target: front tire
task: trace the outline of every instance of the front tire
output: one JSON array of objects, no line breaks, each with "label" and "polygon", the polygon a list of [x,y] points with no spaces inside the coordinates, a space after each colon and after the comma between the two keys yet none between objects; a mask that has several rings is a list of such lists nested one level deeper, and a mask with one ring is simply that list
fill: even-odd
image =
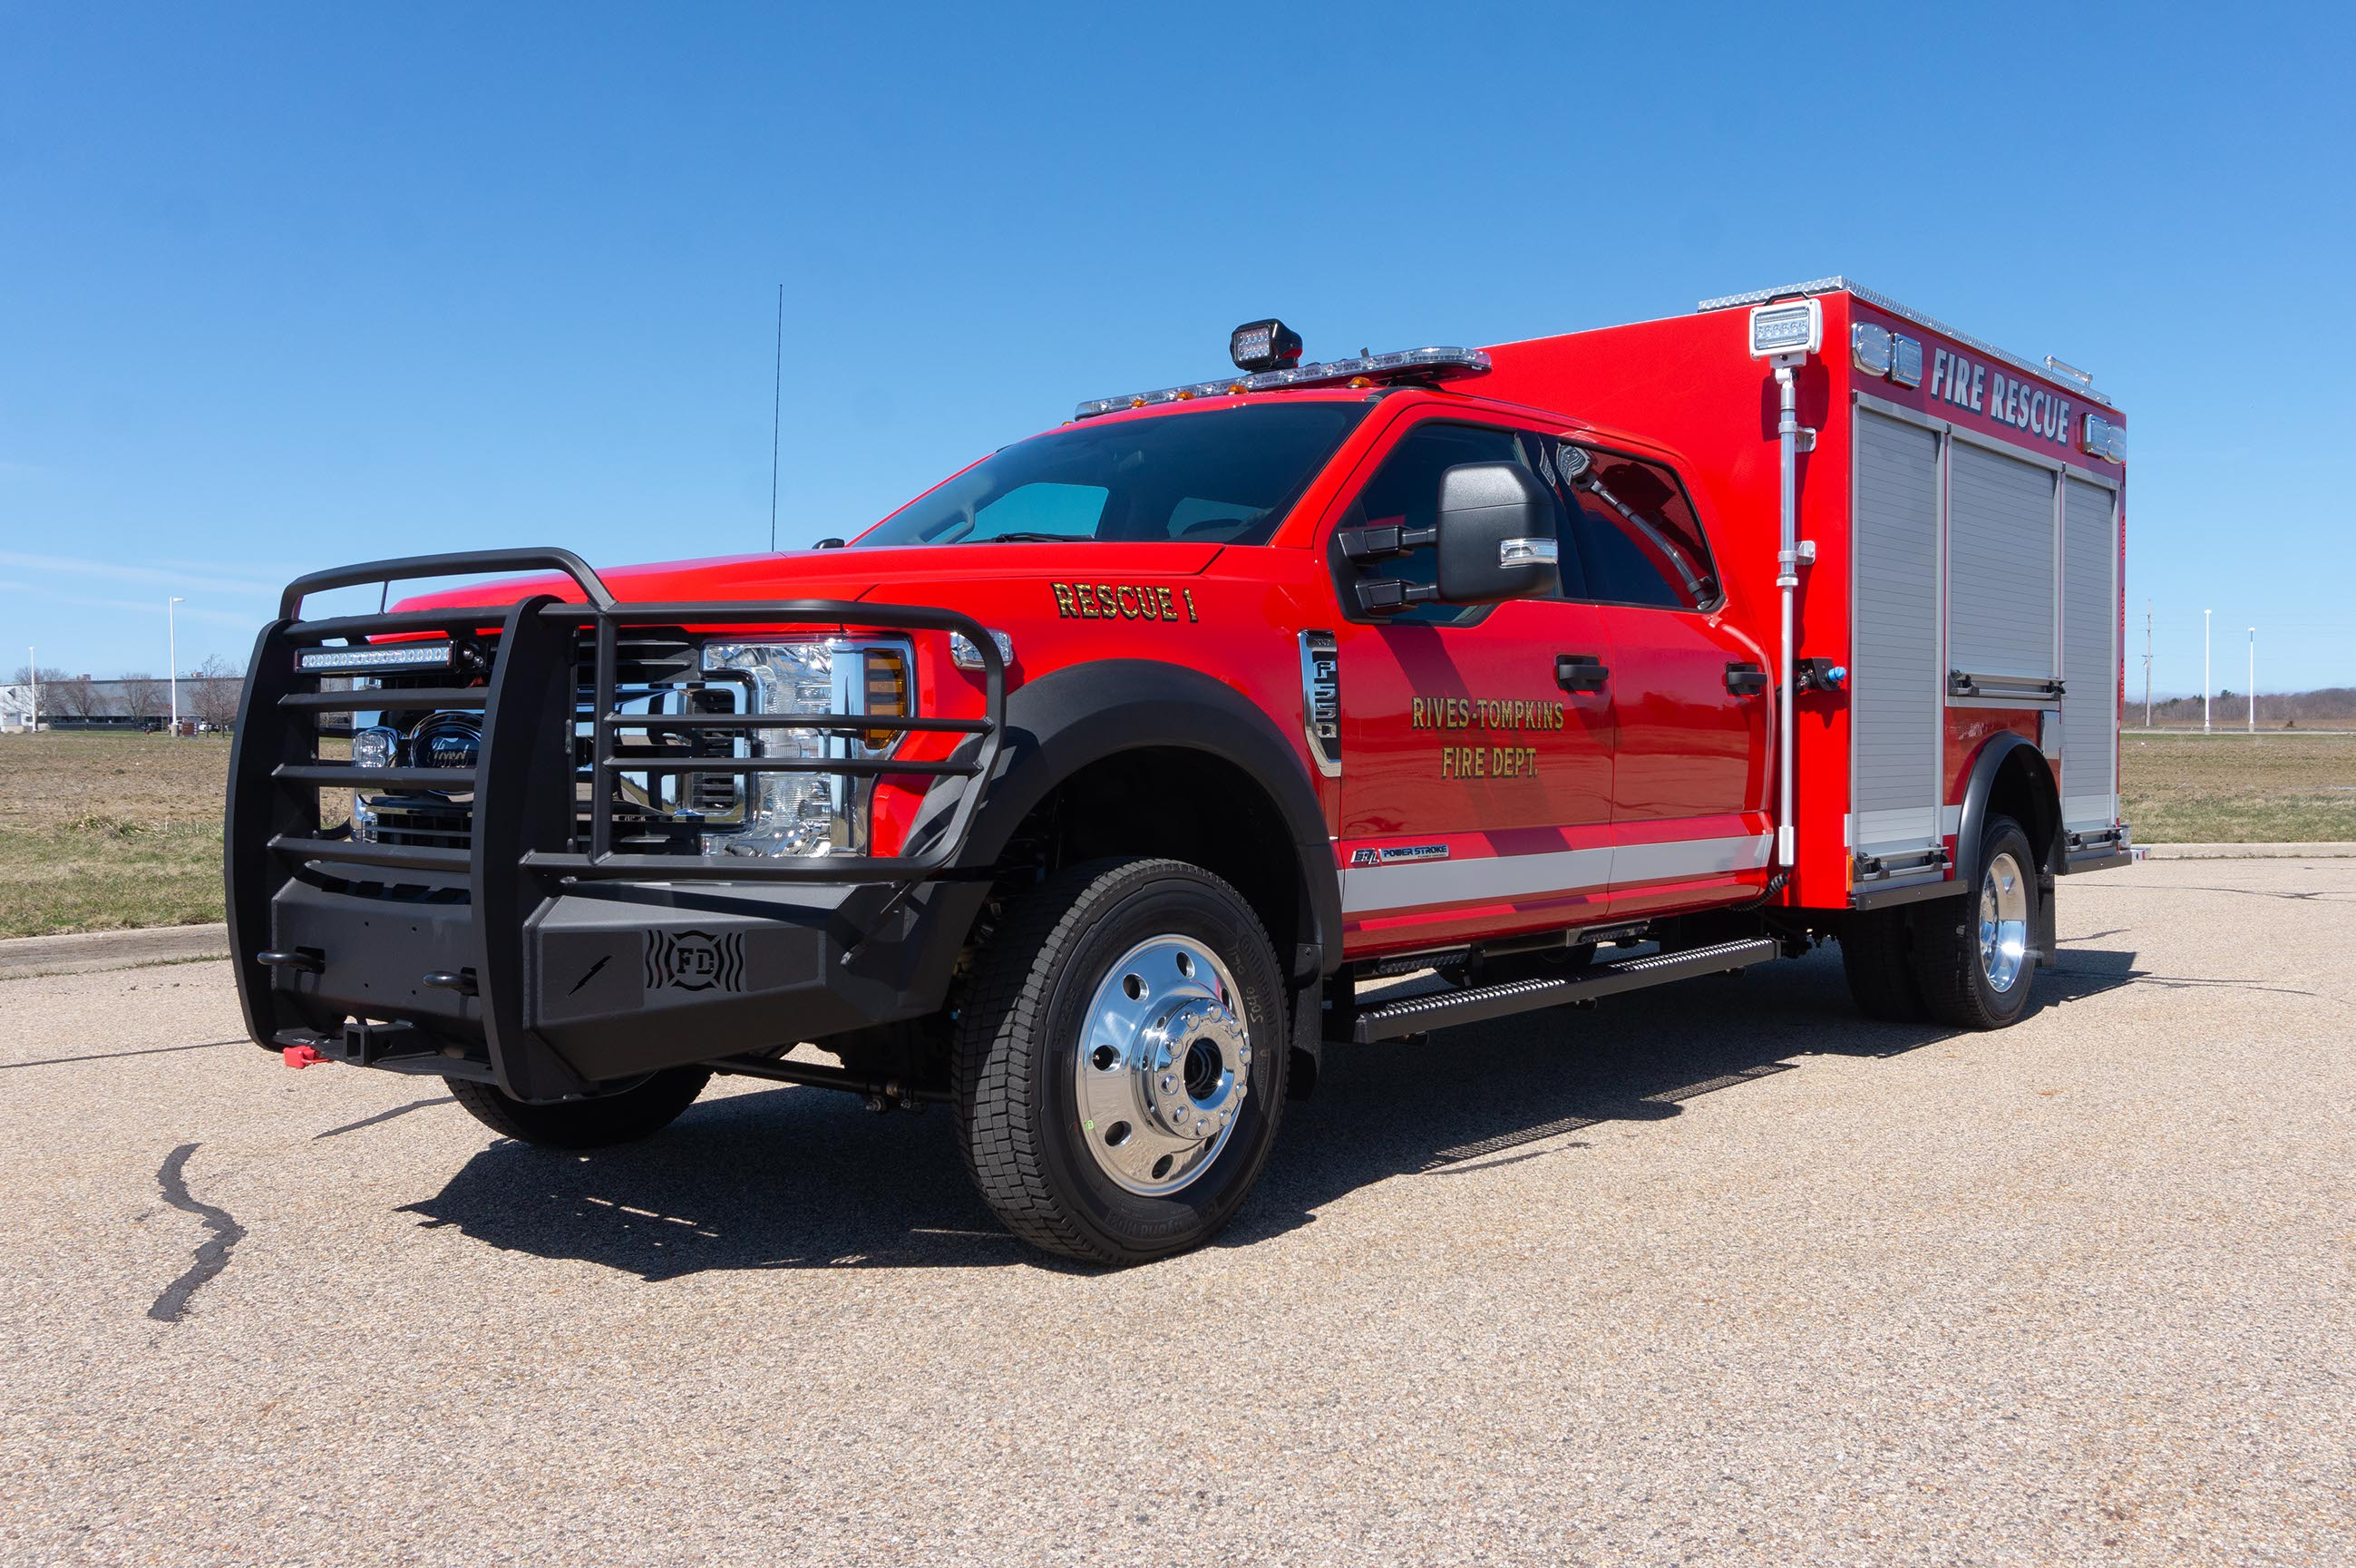
[{"label": "front tire", "polygon": [[958,1129],[968,1168],[982,1196],[1013,1234],[1044,1250],[1085,1261],[1124,1264],[1152,1261],[1202,1245],[1234,1215],[1264,1167],[1285,1105],[1291,1006],[1274,952],[1257,916],[1230,886],[1206,871],[1177,861],[1141,858],[1098,861],[1062,871],[1012,905],[980,955],[953,1034],[952,1062]]},{"label": "front tire", "polygon": [[481,1122],[505,1136],[542,1147],[573,1150],[604,1147],[645,1138],[671,1122],[697,1099],[712,1076],[707,1069],[686,1067],[659,1070],[630,1087],[588,1098],[538,1105],[516,1100],[491,1084],[458,1079],[444,1079],[457,1101]]},{"label": "front tire", "polygon": [[2027,1012],[2036,960],[2028,946],[2040,927],[2037,863],[2026,832],[2009,816],[1989,817],[1965,897],[1921,908],[1914,932],[1915,973],[1926,1009],[1933,1019],[1957,1028],[1989,1030],[2009,1026]]}]

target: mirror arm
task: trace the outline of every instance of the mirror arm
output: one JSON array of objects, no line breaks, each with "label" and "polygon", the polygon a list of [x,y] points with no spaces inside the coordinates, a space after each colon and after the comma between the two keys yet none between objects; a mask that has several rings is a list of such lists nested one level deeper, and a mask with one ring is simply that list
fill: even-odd
[{"label": "mirror arm", "polygon": [[1397,557],[1438,543],[1439,531],[1436,526],[1410,528],[1397,524],[1340,529],[1339,539],[1345,559],[1357,563]]},{"label": "mirror arm", "polygon": [[1383,616],[1398,614],[1417,605],[1439,601],[1439,590],[1435,585],[1415,585],[1398,579],[1370,579],[1358,585],[1358,595],[1362,612],[1369,615]]}]

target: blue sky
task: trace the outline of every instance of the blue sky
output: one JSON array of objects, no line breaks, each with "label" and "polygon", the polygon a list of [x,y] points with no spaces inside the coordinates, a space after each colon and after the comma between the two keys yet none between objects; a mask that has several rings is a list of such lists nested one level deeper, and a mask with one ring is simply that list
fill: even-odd
[{"label": "blue sky", "polygon": [[2130,645],[2154,600],[2161,692],[2199,689],[2201,609],[2217,610],[2220,683],[2240,689],[2244,626],[2259,624],[2265,689],[2356,682],[2348,466],[2356,254],[2346,11],[2077,6],[1762,10],[1452,5],[965,7],[77,7],[0,4],[0,669],[24,658],[99,674],[165,667],[163,598],[182,594],[181,663],[243,652],[285,576],[350,558],[504,543],[562,542],[604,564],[758,549],[768,531],[774,289],[787,285],[781,542],[853,532],[978,453],[1061,420],[1078,398],[1220,372],[1228,327],[1272,312],[1302,328],[1312,354],[1537,335],[1687,310],[1698,297],[1840,271],[2018,352],[2085,365],[2130,415]]}]

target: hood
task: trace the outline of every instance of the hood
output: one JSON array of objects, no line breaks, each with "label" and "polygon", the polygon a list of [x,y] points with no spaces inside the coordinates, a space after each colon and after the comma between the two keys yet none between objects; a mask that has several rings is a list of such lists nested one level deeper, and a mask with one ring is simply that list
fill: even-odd
[{"label": "hood", "polygon": [[[952,596],[956,584],[1053,577],[1193,576],[1205,571],[1223,548],[1215,542],[970,544],[928,547],[851,548],[723,557],[599,569],[597,573],[617,600],[625,602],[752,601],[809,598],[892,599],[914,586],[940,591],[921,596],[937,600]],[[544,593],[572,603],[584,599],[579,585],[561,575],[500,579],[405,598],[396,607],[419,610],[457,605],[506,605],[528,595]]]}]

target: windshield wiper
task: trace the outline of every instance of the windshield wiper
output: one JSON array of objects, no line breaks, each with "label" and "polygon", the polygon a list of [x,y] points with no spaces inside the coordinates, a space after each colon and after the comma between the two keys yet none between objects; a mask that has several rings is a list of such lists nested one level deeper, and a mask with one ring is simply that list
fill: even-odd
[{"label": "windshield wiper", "polygon": [[1032,531],[1017,531],[991,536],[987,539],[966,541],[972,542],[1093,542],[1095,535]]}]

